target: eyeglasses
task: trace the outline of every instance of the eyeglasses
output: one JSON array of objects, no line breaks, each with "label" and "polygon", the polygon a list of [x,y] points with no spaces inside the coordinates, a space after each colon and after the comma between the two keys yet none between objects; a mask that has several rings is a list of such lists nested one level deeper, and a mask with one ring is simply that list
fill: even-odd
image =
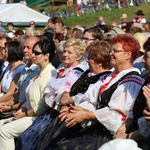
[{"label": "eyeglasses", "polygon": [[42,52],[34,51],[32,51],[35,56],[42,54],[44,54]]},{"label": "eyeglasses", "polygon": [[91,38],[87,38],[83,37],[82,40],[88,41],[93,40],[97,40],[95,38],[91,39],[93,38],[89,39]]},{"label": "eyeglasses", "polygon": [[31,24],[29,25],[33,25],[35,24]]},{"label": "eyeglasses", "polygon": [[109,53],[113,52],[114,53],[125,52],[124,50],[120,50],[113,49],[109,50]]},{"label": "eyeglasses", "polygon": [[5,50],[5,47],[0,46],[0,50],[2,51]]}]

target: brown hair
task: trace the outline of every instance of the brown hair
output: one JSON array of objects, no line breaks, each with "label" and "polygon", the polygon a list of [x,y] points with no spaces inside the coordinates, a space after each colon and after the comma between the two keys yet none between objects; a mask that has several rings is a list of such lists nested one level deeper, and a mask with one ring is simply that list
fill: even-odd
[{"label": "brown hair", "polygon": [[101,63],[103,68],[106,69],[111,69],[112,67],[110,64],[110,58],[109,51],[111,47],[109,43],[107,41],[101,40],[102,41],[97,41],[90,44],[90,46],[88,46],[86,50],[88,51],[88,54],[89,58],[93,59],[96,63]]}]

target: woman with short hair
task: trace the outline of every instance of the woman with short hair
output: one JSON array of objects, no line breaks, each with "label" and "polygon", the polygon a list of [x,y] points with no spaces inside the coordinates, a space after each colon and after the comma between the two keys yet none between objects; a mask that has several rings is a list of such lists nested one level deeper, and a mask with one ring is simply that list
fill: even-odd
[{"label": "woman with short hair", "polygon": [[7,104],[11,104],[16,103],[13,101],[13,97],[16,92],[16,85],[18,80],[20,76],[20,72],[24,69],[25,65],[23,61],[23,48],[21,44],[19,42],[15,41],[5,42],[5,49],[2,51],[5,51],[7,60],[9,63],[9,64],[6,69],[4,74],[3,75],[0,85],[1,94],[0,99],[0,103],[5,102]]},{"label": "woman with short hair", "polygon": [[[59,131],[59,130],[51,128],[52,131],[50,131],[47,142],[44,141],[47,136],[46,131],[44,131],[45,135],[40,138],[38,142],[37,149],[43,150],[50,149],[62,149],[60,150],[67,149],[75,149],[94,150],[99,148],[103,144],[108,141],[112,139],[112,137],[116,132],[118,128],[122,125],[128,116],[132,115],[132,111],[134,102],[144,81],[140,75],[140,71],[132,66],[133,62],[137,56],[139,51],[140,47],[139,43],[130,35],[126,34],[120,34],[112,39],[112,46],[110,50],[110,62],[112,66],[116,69],[108,76],[103,80],[101,84],[97,82],[94,86],[90,91],[91,95],[89,98],[92,102],[92,97],[96,97],[95,102],[95,109],[91,110],[87,109],[89,108],[70,105],[69,109],[63,108],[65,109],[60,111],[61,115],[59,115],[64,122],[65,126],[64,130]],[[86,127],[80,127],[85,121],[90,121]],[[48,143],[46,147],[42,148],[43,141]]]}]

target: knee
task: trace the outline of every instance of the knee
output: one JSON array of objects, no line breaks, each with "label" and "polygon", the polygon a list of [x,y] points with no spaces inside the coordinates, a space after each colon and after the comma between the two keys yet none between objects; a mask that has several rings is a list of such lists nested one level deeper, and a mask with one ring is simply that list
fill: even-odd
[{"label": "knee", "polygon": [[9,136],[9,131],[7,127],[8,126],[3,125],[0,129],[0,137],[7,137],[8,134]]}]

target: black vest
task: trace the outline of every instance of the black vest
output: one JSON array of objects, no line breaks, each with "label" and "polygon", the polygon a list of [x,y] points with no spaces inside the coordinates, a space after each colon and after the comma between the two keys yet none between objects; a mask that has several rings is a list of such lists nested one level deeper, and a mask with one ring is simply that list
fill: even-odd
[{"label": "black vest", "polygon": [[88,77],[88,72],[89,74],[90,70],[86,70],[88,71],[85,71],[77,81],[73,84],[71,88],[70,95],[71,96],[78,95],[76,94],[80,93],[84,94],[87,90],[90,84],[93,84],[97,82],[100,77],[106,74],[110,74],[112,72],[110,71],[106,71],[102,73],[100,73],[90,77]]},{"label": "black vest", "polygon": [[130,75],[136,75],[140,76],[140,74],[139,73],[135,71],[132,71],[126,74],[122,77],[116,82],[108,89],[103,92],[99,97],[98,100],[96,109],[97,108],[98,109],[103,108],[107,106],[108,106],[108,104],[113,93],[116,89],[119,83],[126,77]]}]

